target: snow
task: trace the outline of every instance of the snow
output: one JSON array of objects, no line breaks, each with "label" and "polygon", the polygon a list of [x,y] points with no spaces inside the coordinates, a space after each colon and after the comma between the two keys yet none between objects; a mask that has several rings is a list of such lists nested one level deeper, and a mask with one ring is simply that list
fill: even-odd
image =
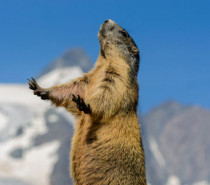
[{"label": "snow", "polygon": [[169,177],[166,185],[181,185],[181,183],[178,177],[173,175]]},{"label": "snow", "polygon": [[21,181],[18,179],[9,179],[1,178],[0,176],[0,185],[29,185],[28,183],[26,184],[26,183]]},{"label": "snow", "polygon": [[[46,124],[46,112],[52,107],[50,101],[43,101],[38,97],[33,95],[33,93],[29,88],[27,84],[0,84],[0,131],[1,135],[0,150],[0,179],[16,179],[31,185],[35,185],[39,184],[50,185],[50,178],[55,165],[58,159],[58,150],[61,145],[60,141],[52,141],[38,146],[34,146],[34,140],[37,136],[46,134],[48,132],[48,128]],[[67,67],[63,69],[56,69],[43,76],[37,80],[41,87],[49,87],[56,84],[62,84],[82,75],[82,68],[76,67]],[[69,123],[74,123],[74,117],[63,108],[56,109],[56,111],[65,116]],[[23,150],[23,155],[19,158],[12,157],[10,153],[18,149]],[[52,123],[56,122],[58,118],[57,114],[53,114],[48,117],[48,121]],[[18,135],[17,133],[18,127],[23,129],[22,133]]]},{"label": "snow", "polygon": [[[45,115],[46,111],[50,109],[50,104],[45,103],[35,96],[31,92],[26,85],[0,85],[0,91],[6,97],[4,98],[0,97],[1,107],[2,112],[0,112],[0,118],[1,128],[5,127],[5,123],[7,122],[7,117],[3,113],[7,114],[9,121],[6,128],[8,127],[7,131],[16,131],[17,125],[21,123],[24,127],[24,133],[18,136],[12,137],[8,137],[4,142],[0,142],[0,178],[18,179],[28,183],[32,185],[43,184],[47,185],[50,184],[50,176],[52,173],[53,167],[57,160],[58,156],[53,153],[56,153],[60,145],[61,144],[57,141],[49,143],[39,146],[33,146],[33,141],[36,136],[44,134],[48,132],[48,129],[46,125]],[[10,153],[16,149],[22,149],[24,152],[23,158],[15,158],[11,157]],[[30,123],[26,125],[24,122],[28,122],[30,118]],[[28,111],[24,113],[27,114],[23,115],[24,111]],[[27,115],[30,111],[32,114]],[[52,119],[56,119],[55,115]],[[28,118],[25,116],[31,116]]]},{"label": "snow", "polygon": [[43,87],[48,87],[52,86],[56,84],[60,84],[65,83],[69,81],[82,75],[83,73],[83,72],[80,67],[68,67],[64,68],[59,68],[52,71],[46,74],[40,78],[38,79],[38,83]]},{"label": "snow", "polygon": [[34,116],[36,117],[31,117],[31,124],[30,126],[25,128],[24,133],[25,134],[15,137],[14,137],[4,142],[0,143],[0,159],[2,160],[6,159],[8,155],[13,149],[18,148],[28,148],[33,144],[32,142],[33,138],[37,135],[41,135],[42,134],[47,133],[48,129],[47,131],[46,123],[44,119],[44,114],[46,110],[44,108],[40,108],[36,110],[37,112],[38,113]]},{"label": "snow", "polygon": [[0,103],[14,104],[27,104],[31,105],[36,104],[42,104],[40,105],[46,104],[45,101],[42,100],[36,96],[34,96],[32,91],[28,88],[28,85],[24,84],[0,84],[0,95],[1,93],[0,99]]},{"label": "snow", "polygon": [[210,185],[208,182],[204,181],[199,181],[201,182],[197,182],[192,185]]},{"label": "snow", "polygon": [[[47,110],[51,107],[51,103],[48,101],[43,101],[38,97],[33,95],[33,92],[29,89],[27,84],[0,84],[0,104],[3,112],[0,112],[0,131],[5,128],[5,127],[9,119],[6,132],[10,132],[10,135],[14,135],[21,123],[24,129],[24,133],[18,136],[10,137],[5,136],[4,142],[0,142],[0,178],[11,179],[16,179],[27,182],[31,185],[41,184],[46,185],[50,184],[50,177],[55,164],[58,159],[56,153],[61,144],[57,141],[55,141],[37,146],[33,146],[33,140],[36,136],[44,134],[48,132],[46,125],[45,114]],[[82,71],[78,66],[73,68],[57,69],[41,77],[38,81],[40,86],[47,87],[57,84],[64,83],[82,75]],[[9,154],[16,149],[20,149],[24,150],[22,158],[14,158]],[[74,117],[64,109],[56,109],[60,112],[73,124]],[[58,118],[55,113],[48,118],[50,122],[56,122]],[[32,112],[28,121],[24,113]],[[20,114],[20,105],[23,110]],[[2,113],[8,113],[6,116]]]},{"label": "snow", "polygon": [[[165,184],[168,185],[181,185],[180,179],[176,176],[175,175],[171,175],[168,179],[167,183]],[[207,181],[201,181],[199,182],[193,183],[193,185],[210,185]],[[190,185],[188,184],[183,184],[186,185]]]},{"label": "snow", "polygon": [[0,131],[3,130],[6,125],[6,124],[8,120],[8,119],[5,115],[0,112]]},{"label": "snow", "polygon": [[[33,140],[37,135],[41,135],[47,133],[48,131],[45,120],[45,112],[47,111],[47,107],[43,106],[35,106],[37,105],[29,107],[31,111],[36,112],[31,118],[31,124],[24,128],[24,134],[14,137],[10,138],[10,139],[0,143],[0,177],[18,179],[28,183],[32,185],[43,184],[47,185],[51,183],[49,179],[53,169],[53,167],[56,162],[58,157],[55,155],[60,145],[58,141],[42,144],[44,145],[32,147],[33,145]],[[24,152],[23,158],[14,158],[9,155],[15,149],[21,149],[26,152]]]},{"label": "snow", "polygon": [[[3,103],[8,103],[27,104],[45,104],[43,103],[47,102],[42,100],[36,96],[34,96],[32,90],[29,89],[27,84],[0,84],[0,94],[1,94],[0,98],[0,102]],[[56,69],[38,79],[38,83],[42,86],[45,87],[49,87],[56,84],[62,84],[82,75],[83,73],[80,67],[67,67],[66,68]]]},{"label": "snow", "polygon": [[156,160],[161,167],[164,167],[166,163],[160,151],[157,143],[154,139],[155,138],[150,138],[149,143],[151,150]]},{"label": "snow", "polygon": [[49,179],[53,169],[53,167],[56,162],[58,158],[55,154],[59,147],[59,142],[55,141],[54,142],[48,143],[45,144],[38,147],[33,148],[29,151],[26,154],[23,159],[19,159],[17,160],[8,156],[4,160],[0,160],[0,177],[9,178],[13,177],[24,181],[27,182],[32,185],[42,184],[46,185],[50,185],[50,179]]},{"label": "snow", "polygon": [[52,123],[56,122],[58,120],[58,116],[55,114],[53,114],[48,117],[48,121]]}]

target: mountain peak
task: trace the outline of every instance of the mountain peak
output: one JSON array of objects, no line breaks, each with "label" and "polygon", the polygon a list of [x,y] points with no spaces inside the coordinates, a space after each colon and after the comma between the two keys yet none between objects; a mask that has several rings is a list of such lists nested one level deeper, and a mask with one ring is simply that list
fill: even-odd
[{"label": "mountain peak", "polygon": [[70,50],[66,52],[60,57],[55,60],[46,68],[43,71],[39,76],[38,79],[38,83],[39,81],[40,85],[48,87],[53,85],[65,83],[71,80],[80,76],[84,73],[89,71],[90,70],[92,66],[88,56],[85,53],[82,49],[78,48]]},{"label": "mountain peak", "polygon": [[92,66],[89,58],[84,51],[80,48],[76,48],[68,50],[63,54],[61,56],[55,60],[40,73],[39,78],[52,71],[56,69],[59,69],[68,67],[72,67],[79,66],[82,70],[83,72],[87,72],[91,69],[91,65]]}]

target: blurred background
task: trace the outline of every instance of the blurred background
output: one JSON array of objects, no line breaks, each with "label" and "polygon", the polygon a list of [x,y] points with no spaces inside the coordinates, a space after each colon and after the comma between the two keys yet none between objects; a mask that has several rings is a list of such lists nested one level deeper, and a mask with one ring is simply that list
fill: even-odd
[{"label": "blurred background", "polygon": [[54,0],[50,1],[34,0],[8,0],[0,2],[0,137],[0,185],[69,185],[73,183],[69,177],[69,155],[71,139],[73,134],[74,120],[72,116],[63,109],[55,109],[49,102],[45,102],[34,96],[27,86],[27,78],[35,77],[42,86],[46,87],[68,81],[90,70],[97,59],[99,51],[99,44],[97,35],[100,25],[107,19],[112,19],[127,30],[134,39],[140,50],[141,55],[140,68],[138,78],[140,86],[138,113],[140,119],[146,158],[146,164],[148,184],[153,185],[210,185],[210,86],[210,0],[181,0],[171,1],[163,0],[157,1],[153,0],[147,1],[138,0],[128,1],[122,0],[92,1]]}]

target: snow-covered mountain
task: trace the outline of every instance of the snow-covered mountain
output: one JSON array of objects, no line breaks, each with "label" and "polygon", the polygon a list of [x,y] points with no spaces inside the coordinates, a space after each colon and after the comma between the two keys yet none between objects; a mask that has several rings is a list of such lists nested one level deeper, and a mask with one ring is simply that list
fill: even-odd
[{"label": "snow-covered mountain", "polygon": [[39,76],[39,81],[40,85],[47,86],[51,86],[56,84],[60,84],[69,81],[69,79],[73,79],[79,76],[84,72],[88,72],[91,68],[91,63],[89,59],[83,50],[79,49],[72,49],[63,54],[62,56],[54,61],[41,72]]},{"label": "snow-covered mountain", "polygon": [[[70,113],[61,108],[55,108],[48,102],[41,100],[32,93],[27,84],[0,84],[0,185],[71,185],[72,181],[69,177],[69,155],[71,140],[73,134],[74,124],[74,120]],[[143,139],[146,156],[146,166],[148,182],[152,185],[209,185],[210,179],[210,143],[209,139],[210,121],[210,111],[201,108],[197,106],[184,106],[172,101],[156,107],[147,114],[141,117],[141,122]],[[76,77],[81,76],[82,72],[87,72],[92,67],[89,59],[81,49],[74,49],[66,52],[59,58],[54,61],[39,75],[38,82],[44,87],[66,82]]]},{"label": "snow-covered mountain", "polygon": [[[0,84],[0,160],[0,185],[69,185],[73,183],[69,178],[69,157],[70,147],[74,124],[74,120],[72,116],[63,109],[54,109],[49,102],[42,101],[32,93],[27,84]],[[81,76],[83,72],[86,72],[92,67],[89,59],[81,49],[77,49],[66,52],[62,57],[56,60],[39,75],[38,81],[44,87],[66,82],[76,77]]]}]

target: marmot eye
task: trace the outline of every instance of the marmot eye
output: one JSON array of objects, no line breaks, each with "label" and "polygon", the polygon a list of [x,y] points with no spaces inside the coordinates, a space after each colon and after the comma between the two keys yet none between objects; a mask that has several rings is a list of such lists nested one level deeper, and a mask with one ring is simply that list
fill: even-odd
[{"label": "marmot eye", "polygon": [[124,37],[128,37],[128,34],[124,31],[119,31],[119,33],[121,33]]}]

